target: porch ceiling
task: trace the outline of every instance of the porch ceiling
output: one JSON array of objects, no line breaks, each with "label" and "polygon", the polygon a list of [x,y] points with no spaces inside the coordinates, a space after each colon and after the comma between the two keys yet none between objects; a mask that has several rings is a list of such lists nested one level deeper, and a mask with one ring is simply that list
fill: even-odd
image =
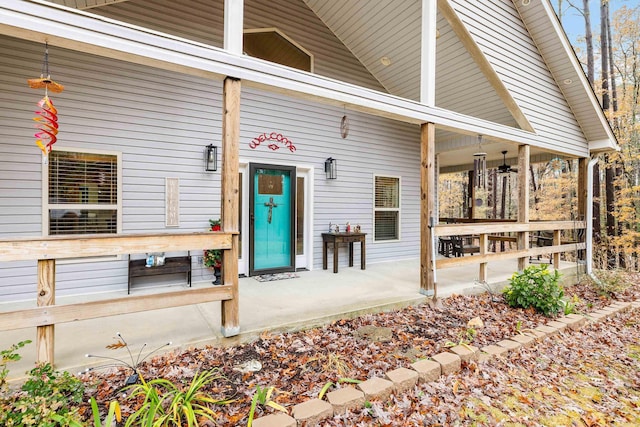
[{"label": "porch ceiling", "polygon": [[[421,1],[391,0],[372,2],[365,0],[303,0],[371,73],[391,94],[418,101],[420,92],[421,25]],[[504,125],[517,127],[515,120],[442,14],[438,11],[437,24],[438,33],[436,59],[436,106]]]}]

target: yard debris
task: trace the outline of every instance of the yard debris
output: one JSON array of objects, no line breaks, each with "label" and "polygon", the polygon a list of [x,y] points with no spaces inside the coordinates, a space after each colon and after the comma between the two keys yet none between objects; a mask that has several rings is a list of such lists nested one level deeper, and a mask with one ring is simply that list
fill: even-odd
[{"label": "yard debris", "polygon": [[476,316],[468,321],[467,326],[469,328],[479,329],[484,327],[484,323],[480,317],[478,316]]},{"label": "yard debris", "polygon": [[255,372],[259,372],[262,368],[262,364],[259,360],[252,359],[235,366],[234,366],[233,370],[236,371],[243,373]]},{"label": "yard debris", "polygon": [[[640,310],[636,309],[613,316],[605,321],[587,324],[579,331],[566,331],[546,338],[528,348],[523,348],[486,363],[463,363],[460,371],[420,385],[409,391],[394,395],[385,402],[373,401],[361,409],[335,415],[323,421],[323,426],[368,425],[407,426],[412,425],[494,425],[508,423],[555,425],[639,425],[640,373],[637,369],[640,337]],[[140,368],[145,378],[164,377],[174,365],[190,368],[194,371],[219,368],[226,379],[212,386],[209,392],[234,398],[234,403],[215,408],[219,415],[217,423],[225,426],[246,425],[255,386],[278,388],[277,403],[287,408],[317,397],[324,385],[345,378],[360,380],[383,376],[386,372],[413,364],[417,353],[422,359],[447,350],[446,343],[456,339],[470,328],[468,319],[480,318],[484,326],[472,326],[477,331],[472,344],[480,348],[513,336],[520,330],[532,329],[550,320],[530,310],[514,309],[487,294],[476,296],[455,296],[442,300],[440,308],[426,304],[379,314],[367,314],[354,319],[341,319],[323,327],[292,333],[268,332],[252,343],[231,347],[204,347],[156,357]],[[610,304],[585,284],[564,288],[567,295],[577,294],[580,301],[575,309],[581,313],[591,312]],[[118,381],[108,379],[108,373],[97,373],[83,379],[99,386],[93,392],[100,404],[116,398]],[[640,284],[634,286],[618,297],[628,300],[640,299]],[[359,338],[383,329],[386,340]],[[272,408],[257,406],[255,418],[273,413]],[[262,370],[241,372],[237,368],[255,366],[259,360]]]},{"label": "yard debris", "polygon": [[367,325],[359,328],[354,332],[354,336],[357,337],[366,339],[372,342],[388,342],[392,340],[393,332],[391,328],[387,327],[378,327],[371,325]]}]

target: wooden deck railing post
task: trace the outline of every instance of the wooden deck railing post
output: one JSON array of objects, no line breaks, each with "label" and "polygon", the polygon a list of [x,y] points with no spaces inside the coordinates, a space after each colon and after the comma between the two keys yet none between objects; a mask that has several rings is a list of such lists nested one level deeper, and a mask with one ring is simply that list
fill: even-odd
[{"label": "wooden deck railing post", "polygon": [[[553,246],[557,246],[561,244],[561,230],[554,230],[553,233]],[[553,252],[553,264],[555,269],[558,269],[560,265],[560,254],[559,252],[555,252],[554,254]]]},{"label": "wooden deck railing post", "polygon": [[224,80],[223,97],[222,150],[222,206],[221,219],[223,232],[233,232],[231,249],[225,251],[223,256],[222,281],[224,285],[231,286],[233,297],[229,300],[223,300],[221,310],[221,333],[226,337],[238,335],[240,331],[239,318],[238,264],[239,228],[239,140],[240,126],[240,103],[241,83],[239,79],[228,77]]},{"label": "wooden deck railing post", "polygon": [[[518,222],[524,224],[529,223],[529,175],[530,147],[527,145],[520,145],[518,151]],[[529,247],[529,232],[525,231],[517,234],[518,239],[517,244],[519,250],[527,250]],[[518,270],[521,271],[525,269],[528,263],[528,257],[518,258]]]},{"label": "wooden deck railing post", "polygon": [[[488,251],[488,234],[482,232],[479,236],[479,255],[482,257],[486,255]],[[479,282],[486,282],[487,278],[487,262],[481,262],[479,265]]]},{"label": "wooden deck railing post", "polygon": [[[55,305],[55,276],[56,264],[55,259],[39,259],[37,266],[37,276],[38,280],[37,287],[37,307],[51,306]],[[37,327],[36,343],[37,363],[47,363],[54,364],[54,354],[55,324],[50,324]]]},{"label": "wooden deck railing post", "polygon": [[435,164],[435,125],[432,123],[423,123],[421,129],[421,234],[421,243],[420,260],[421,264],[420,275],[420,293],[436,298],[434,241],[435,237],[434,230],[436,214],[434,210],[435,208],[435,181],[436,177]]}]

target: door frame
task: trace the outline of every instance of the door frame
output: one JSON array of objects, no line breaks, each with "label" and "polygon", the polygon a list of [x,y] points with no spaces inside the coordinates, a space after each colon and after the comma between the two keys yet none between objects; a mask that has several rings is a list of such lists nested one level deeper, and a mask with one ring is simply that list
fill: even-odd
[{"label": "door frame", "polygon": [[[284,162],[278,161],[278,164],[283,165],[296,167],[296,177],[305,176],[305,197],[304,252],[303,256],[297,255],[296,264],[296,269],[303,268],[307,270],[314,270],[314,188],[315,174],[314,165],[302,163]],[[253,162],[263,163],[265,161],[254,158],[241,158],[239,161],[239,172],[242,173],[242,180],[240,183],[242,190],[241,210],[242,214],[240,225],[242,244],[242,254],[239,258],[238,262],[239,274],[243,276],[249,276],[249,217],[248,213],[249,209],[249,165]],[[300,257],[304,257],[304,262],[300,262]]]},{"label": "door frame", "polygon": [[[248,205],[249,231],[249,275],[252,276],[262,274],[267,274],[285,272],[294,272],[296,268],[296,195],[297,175],[295,166],[259,163],[249,163],[249,201]],[[290,207],[290,230],[289,234],[290,244],[290,267],[267,269],[255,270],[254,265],[255,258],[254,253],[255,244],[254,239],[254,218],[255,177],[255,173],[257,169],[286,170],[290,172],[290,187],[289,191]]]}]

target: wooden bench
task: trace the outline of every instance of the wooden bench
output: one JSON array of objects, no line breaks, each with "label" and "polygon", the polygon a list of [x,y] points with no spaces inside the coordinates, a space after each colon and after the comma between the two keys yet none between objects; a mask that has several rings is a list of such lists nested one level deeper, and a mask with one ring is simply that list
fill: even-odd
[{"label": "wooden bench", "polygon": [[192,267],[191,256],[166,257],[164,265],[150,267],[146,267],[146,259],[141,259],[131,260],[130,255],[129,256],[128,279],[128,295],[130,292],[133,277],[144,277],[149,276],[169,274],[186,273],[186,277],[189,287],[191,287]]}]

